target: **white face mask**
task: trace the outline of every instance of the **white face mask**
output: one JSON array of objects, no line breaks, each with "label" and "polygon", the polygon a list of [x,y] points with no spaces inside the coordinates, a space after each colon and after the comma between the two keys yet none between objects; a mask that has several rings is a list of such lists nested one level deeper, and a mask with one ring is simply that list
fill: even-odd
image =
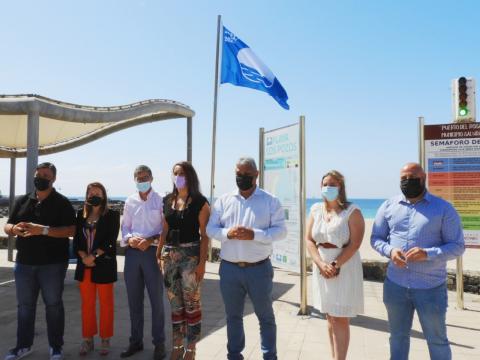
[{"label": "white face mask", "polygon": [[322,194],[323,197],[328,201],[333,201],[337,199],[339,194],[339,188],[335,186],[323,186],[321,190]]},{"label": "white face mask", "polygon": [[147,181],[148,182],[137,182],[136,185],[138,191],[144,193],[151,189],[151,183]]}]

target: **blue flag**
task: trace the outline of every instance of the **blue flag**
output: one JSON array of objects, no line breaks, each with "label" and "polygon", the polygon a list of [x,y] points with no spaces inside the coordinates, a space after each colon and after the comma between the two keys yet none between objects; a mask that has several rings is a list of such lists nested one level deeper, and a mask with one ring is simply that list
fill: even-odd
[{"label": "blue flag", "polygon": [[285,109],[289,110],[289,105],[287,104],[288,96],[285,90],[272,72],[256,55],[246,44],[225,27],[223,27],[223,44],[221,74],[221,83],[230,83],[234,85],[246,87],[266,92],[270,95]]}]

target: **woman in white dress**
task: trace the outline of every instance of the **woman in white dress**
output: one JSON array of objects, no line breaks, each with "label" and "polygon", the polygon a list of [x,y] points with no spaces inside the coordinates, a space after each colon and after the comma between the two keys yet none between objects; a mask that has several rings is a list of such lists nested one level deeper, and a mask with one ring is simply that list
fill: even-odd
[{"label": "woman in white dress", "polygon": [[349,323],[349,318],[354,317],[363,312],[364,307],[363,286],[363,275],[360,255],[358,251],[363,238],[365,225],[363,217],[359,209],[354,204],[347,202],[344,178],[338,171],[332,170],[322,177],[322,191],[323,203],[317,203],[312,206],[307,225],[306,239],[307,247],[313,261],[313,267],[312,286],[314,305],[319,311],[326,314],[332,355],[333,360],[342,360],[346,358],[350,338]]}]

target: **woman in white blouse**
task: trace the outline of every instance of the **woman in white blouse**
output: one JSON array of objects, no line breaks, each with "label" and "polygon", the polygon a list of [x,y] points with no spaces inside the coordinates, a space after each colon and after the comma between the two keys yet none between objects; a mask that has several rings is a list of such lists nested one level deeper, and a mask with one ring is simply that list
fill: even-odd
[{"label": "woman in white blouse", "polygon": [[358,251],[364,235],[364,219],[357,206],[347,201],[344,178],[338,171],[332,170],[322,177],[322,191],[323,203],[317,203],[312,206],[307,225],[306,243],[313,262],[312,288],[314,303],[314,307],[327,316],[329,336],[333,360],[342,360],[346,358],[349,342],[349,319],[364,311],[363,290],[363,275],[360,255]]}]

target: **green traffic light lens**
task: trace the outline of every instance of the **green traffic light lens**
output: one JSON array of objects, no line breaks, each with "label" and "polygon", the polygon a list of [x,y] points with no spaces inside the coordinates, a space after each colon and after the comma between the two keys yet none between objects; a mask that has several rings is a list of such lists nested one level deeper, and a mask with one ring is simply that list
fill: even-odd
[{"label": "green traffic light lens", "polygon": [[459,115],[462,116],[466,116],[468,113],[468,109],[462,108],[460,109],[459,110]]}]

